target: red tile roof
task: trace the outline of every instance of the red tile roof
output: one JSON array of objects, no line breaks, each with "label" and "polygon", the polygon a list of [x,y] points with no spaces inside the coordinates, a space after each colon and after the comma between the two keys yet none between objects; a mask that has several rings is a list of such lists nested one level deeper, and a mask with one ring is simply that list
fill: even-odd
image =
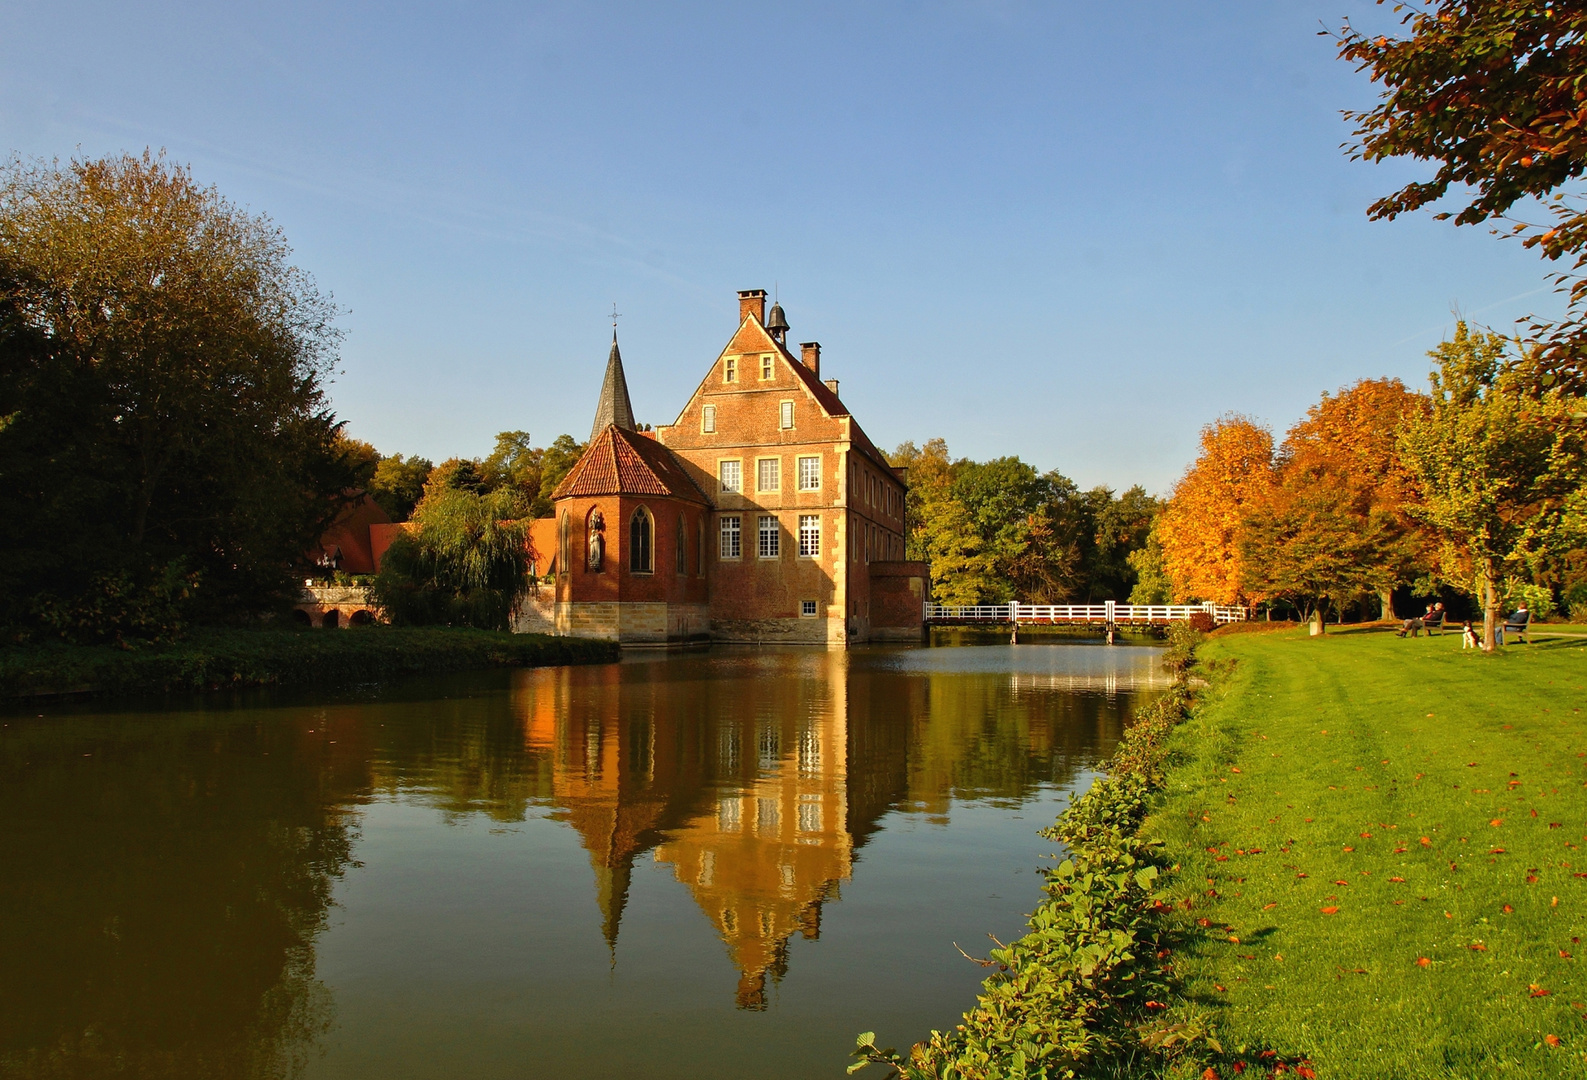
[{"label": "red tile roof", "polygon": [[653,438],[610,425],[596,437],[553,494],[553,498],[618,494],[672,496],[708,505],[707,500],[672,453]]}]

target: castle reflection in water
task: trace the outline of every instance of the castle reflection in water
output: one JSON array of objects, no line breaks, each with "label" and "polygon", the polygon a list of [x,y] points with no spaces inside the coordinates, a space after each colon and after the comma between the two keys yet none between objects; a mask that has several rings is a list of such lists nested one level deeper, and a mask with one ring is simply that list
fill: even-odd
[{"label": "castle reflection in water", "polygon": [[[890,809],[945,815],[953,797],[1018,799],[1094,756],[1065,750],[1102,750],[1120,734],[1119,691],[1157,683],[1154,666],[1105,664],[1095,673],[1004,672],[982,678],[880,678],[841,651],[769,659],[766,679],[711,679],[709,657],[690,665],[635,664],[528,671],[515,676],[511,704],[522,725],[525,752],[538,766],[524,771],[550,782],[539,798],[578,833],[591,861],[603,929],[614,959],[633,866],[647,852],[670,869],[714,925],[740,975],[735,998],[742,1009],[765,1009],[767,981],[784,975],[791,936],[819,937],[823,906],[851,876],[854,854]],[[1054,695],[1049,690],[1093,690],[1099,693]]]}]

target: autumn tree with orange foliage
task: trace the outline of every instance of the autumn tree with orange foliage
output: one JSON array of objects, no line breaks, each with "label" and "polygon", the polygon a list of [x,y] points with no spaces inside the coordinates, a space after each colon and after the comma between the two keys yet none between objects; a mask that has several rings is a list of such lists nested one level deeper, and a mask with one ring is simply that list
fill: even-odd
[{"label": "autumn tree with orange foliage", "polygon": [[1363,380],[1335,395],[1325,394],[1289,432],[1276,460],[1277,481],[1268,506],[1248,519],[1239,541],[1249,589],[1270,597],[1281,596],[1312,612],[1319,631],[1324,608],[1373,591],[1379,597],[1382,619],[1392,619],[1392,589],[1413,579],[1428,558],[1429,540],[1407,511],[1416,500],[1413,483],[1396,447],[1397,432],[1404,423],[1427,412],[1427,400],[1394,379]]},{"label": "autumn tree with orange foliage", "polygon": [[1155,529],[1163,552],[1163,566],[1174,585],[1175,599],[1210,601],[1222,604],[1244,604],[1263,598],[1247,587],[1245,560],[1239,545],[1245,521],[1269,506],[1275,485],[1274,445],[1270,429],[1247,417],[1230,413],[1202,430],[1200,456],[1175,487]]}]

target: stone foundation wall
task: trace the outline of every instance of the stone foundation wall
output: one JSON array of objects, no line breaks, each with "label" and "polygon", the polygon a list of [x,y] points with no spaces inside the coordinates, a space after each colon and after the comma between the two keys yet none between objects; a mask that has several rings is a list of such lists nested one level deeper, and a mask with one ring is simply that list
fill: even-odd
[{"label": "stone foundation wall", "polygon": [[682,605],[657,602],[561,602],[553,600],[549,588],[528,599],[522,606],[513,626],[514,631],[610,640],[636,645],[659,645],[705,639],[710,631],[707,605]]},{"label": "stone foundation wall", "polygon": [[794,618],[739,619],[713,619],[710,624],[711,640],[728,643],[844,645],[846,639],[844,621],[841,617],[823,618]]}]

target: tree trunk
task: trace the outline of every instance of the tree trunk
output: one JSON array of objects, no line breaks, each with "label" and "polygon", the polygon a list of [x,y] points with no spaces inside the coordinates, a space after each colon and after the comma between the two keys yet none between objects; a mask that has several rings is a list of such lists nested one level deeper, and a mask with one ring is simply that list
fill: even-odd
[{"label": "tree trunk", "polygon": [[1318,636],[1326,633],[1325,610],[1324,601],[1319,600],[1312,614],[1310,636]]},{"label": "tree trunk", "polygon": [[1379,589],[1380,603],[1380,621],[1395,622],[1395,615],[1392,602],[1392,589]]},{"label": "tree trunk", "polygon": [[1487,652],[1495,652],[1497,645],[1497,619],[1499,604],[1496,567],[1493,559],[1489,558],[1482,562],[1483,586],[1483,605],[1484,611],[1482,649]]}]

